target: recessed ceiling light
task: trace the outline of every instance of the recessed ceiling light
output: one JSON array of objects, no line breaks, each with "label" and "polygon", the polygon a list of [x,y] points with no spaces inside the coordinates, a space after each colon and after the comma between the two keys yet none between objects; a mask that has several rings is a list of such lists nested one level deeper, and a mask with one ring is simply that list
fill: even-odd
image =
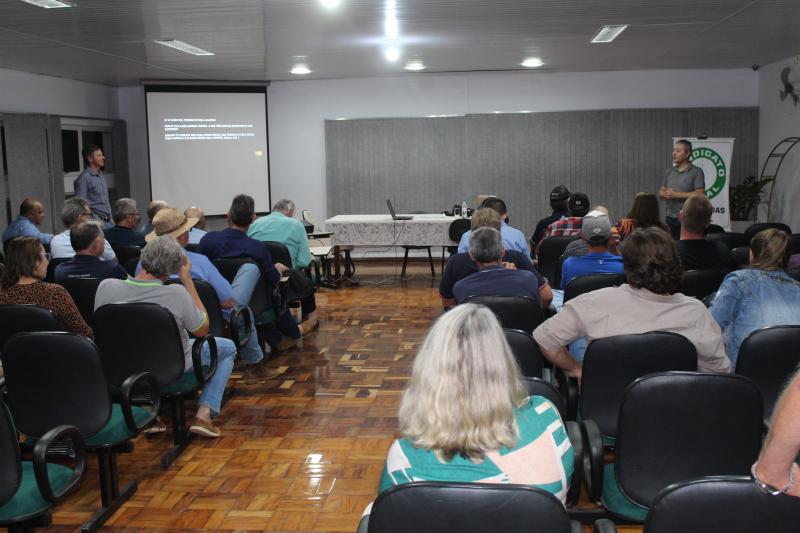
[{"label": "recessed ceiling light", "polygon": [[205,50],[187,43],[177,40],[169,39],[167,40],[153,40],[158,44],[179,50],[185,53],[198,56],[212,56],[216,54]]},{"label": "recessed ceiling light", "polygon": [[298,75],[306,75],[311,73],[312,72],[305,63],[298,63],[292,68],[290,72],[293,74]]},{"label": "recessed ceiling light", "polygon": [[521,64],[522,66],[530,68],[536,68],[540,67],[544,65],[543,61],[538,57],[527,57]]},{"label": "recessed ceiling light", "polygon": [[621,34],[629,25],[625,24],[623,25],[607,25],[602,27],[592,39],[590,43],[607,43],[611,42]]},{"label": "recessed ceiling light", "polygon": [[59,8],[63,8],[76,7],[76,4],[62,0],[21,0],[24,2],[39,7],[48,9]]},{"label": "recessed ceiling light", "polygon": [[384,54],[387,60],[391,62],[395,62],[399,59],[400,55],[400,51],[396,46],[391,46],[385,49]]},{"label": "recessed ceiling light", "polygon": [[337,8],[340,4],[340,0],[321,0],[321,4],[326,8],[329,9],[333,9]]},{"label": "recessed ceiling light", "polygon": [[426,67],[422,61],[420,60],[414,60],[407,62],[404,68],[407,70],[416,71],[420,71],[425,69]]}]

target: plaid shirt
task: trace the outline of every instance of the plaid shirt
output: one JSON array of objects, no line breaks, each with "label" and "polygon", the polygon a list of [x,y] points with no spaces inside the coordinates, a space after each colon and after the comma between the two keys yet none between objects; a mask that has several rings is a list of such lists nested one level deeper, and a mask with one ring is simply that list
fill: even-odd
[{"label": "plaid shirt", "polygon": [[543,241],[548,237],[567,236],[576,235],[580,236],[581,232],[583,217],[564,217],[559,220],[550,224],[545,230],[537,246],[537,253]]}]

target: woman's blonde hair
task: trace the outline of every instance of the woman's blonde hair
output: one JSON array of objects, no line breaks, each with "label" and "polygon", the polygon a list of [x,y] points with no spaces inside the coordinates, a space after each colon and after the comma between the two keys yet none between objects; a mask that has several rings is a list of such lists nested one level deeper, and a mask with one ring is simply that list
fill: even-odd
[{"label": "woman's blonde hair", "polygon": [[486,452],[497,450],[503,446],[511,449],[520,438],[513,410],[524,403],[527,397],[520,381],[520,372],[504,334],[494,314],[486,307],[474,304],[461,304],[445,314],[436,321],[415,359],[410,381],[404,393],[399,410],[399,426],[401,435],[416,446],[435,451],[446,461],[460,455],[475,460],[482,460]]},{"label": "woman's blonde hair", "polygon": [[501,230],[501,219],[499,214],[494,209],[486,207],[481,207],[475,211],[471,218],[471,231],[474,231],[482,227],[491,227],[499,231]]},{"label": "woman's blonde hair", "polygon": [[752,258],[748,267],[752,269],[767,270],[780,270],[786,268],[791,254],[790,242],[790,238],[788,234],[781,230],[773,228],[769,228],[757,233],[751,240],[750,247]]}]

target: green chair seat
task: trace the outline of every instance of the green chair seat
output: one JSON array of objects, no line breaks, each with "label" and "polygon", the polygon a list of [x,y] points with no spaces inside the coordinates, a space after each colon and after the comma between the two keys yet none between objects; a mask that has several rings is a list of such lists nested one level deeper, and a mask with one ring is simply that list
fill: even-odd
[{"label": "green chair seat", "polygon": [[273,324],[277,320],[276,315],[273,309],[267,309],[254,318],[257,325],[264,324]]},{"label": "green chair seat", "polygon": [[615,467],[614,463],[604,465],[603,480],[603,486],[601,502],[606,509],[612,513],[619,516],[632,521],[644,522],[648,509],[634,503],[623,494],[618,484],[615,474]]},{"label": "green chair seat", "polygon": [[[114,445],[129,440],[135,436],[129,429],[125,422],[120,404],[114,403],[112,406],[112,414],[105,426],[98,432],[90,437],[86,437],[86,444],[88,448]],[[132,405],[131,409],[135,422],[139,425],[150,416],[149,412],[143,408]]]},{"label": "green chair seat", "polygon": [[[24,460],[21,464],[22,475],[20,484],[13,498],[0,508],[0,524],[6,524],[20,522],[37,516],[48,510],[52,504],[43,498],[40,492],[36,481],[32,462]],[[47,466],[50,483],[54,492],[59,491],[67,485],[72,478],[73,470],[67,467],[55,464],[48,464]]]},{"label": "green chair seat", "polygon": [[[179,379],[165,386],[161,390],[162,394],[182,394],[191,392],[200,387],[193,369],[191,369],[183,374]],[[210,371],[210,367],[205,365],[201,367],[204,375]]]}]

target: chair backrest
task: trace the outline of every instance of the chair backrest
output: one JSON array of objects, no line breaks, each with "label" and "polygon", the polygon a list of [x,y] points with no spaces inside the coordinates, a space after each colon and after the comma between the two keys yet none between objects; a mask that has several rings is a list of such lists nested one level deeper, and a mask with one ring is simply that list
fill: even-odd
[{"label": "chair backrest", "polygon": [[558,260],[561,256],[569,243],[580,238],[578,235],[566,236],[549,237],[541,241],[538,251],[538,259],[537,270],[549,281],[555,280],[555,272]]},{"label": "chair backrest", "polygon": [[533,338],[531,334],[525,331],[510,329],[505,329],[504,332],[512,352],[520,368],[522,375],[526,377],[530,377],[541,378],[544,362],[544,358],[537,343]]},{"label": "chair backrest", "polygon": [[22,480],[21,459],[18,441],[18,436],[10,415],[7,409],[2,395],[0,395],[0,506],[4,505],[14,497]]},{"label": "chair backrest", "polygon": [[713,233],[709,234],[704,237],[707,240],[721,242],[727,246],[729,250],[742,246],[749,246],[749,238],[742,233],[730,232],[725,232],[723,233]]},{"label": "chair backrest", "polygon": [[531,298],[520,296],[507,296],[484,295],[480,296],[472,296],[466,299],[464,303],[474,303],[484,305],[490,309],[497,317],[502,327],[508,329],[515,329],[530,333],[543,322],[544,316],[541,305]]},{"label": "chair backrest", "polygon": [[470,219],[464,218],[457,218],[451,222],[448,228],[448,233],[450,240],[456,243],[460,243],[460,241],[463,236],[463,234],[470,230],[471,226],[471,223]]},{"label": "chair backrest", "polygon": [[709,224],[704,231],[704,235],[707,235],[715,233],[723,233],[725,232],[724,228],[716,224]]},{"label": "chair backrest", "polygon": [[746,267],[749,263],[750,246],[742,246],[740,247],[734,248],[731,252],[735,263],[738,268],[742,268]]},{"label": "chair backrest", "polygon": [[[200,299],[206,311],[209,322],[209,334],[216,337],[223,337],[225,332],[225,320],[217,294],[213,287],[206,281],[199,279],[193,278],[193,283]],[[174,279],[170,279],[165,284],[181,284],[180,280]]]},{"label": "chair backrest", "polygon": [[750,378],[760,390],[764,398],[765,410],[765,415],[769,417],[783,389],[800,364],[800,325],[785,325],[762,328],[753,332],[740,344],[736,365],[736,373]]},{"label": "chair backrest", "polygon": [[544,490],[518,485],[463,483],[416,482],[396,486],[380,494],[374,503],[369,520],[369,533],[474,533],[500,532],[507,533],[528,533],[533,530],[539,533],[570,533],[569,519],[564,507],[556,497]]},{"label": "chair backrest", "polygon": [[55,278],[54,277],[55,270],[59,265],[72,259],[72,257],[64,257],[60,258],[53,258],[49,261],[44,281],[51,283],[54,283]]},{"label": "chair backrest", "polygon": [[768,222],[764,223],[755,223],[745,229],[744,234],[747,238],[749,243],[753,236],[754,236],[761,231],[772,228],[777,229],[786,233],[791,236],[792,233],[791,228],[787,225],[783,223],[775,222]]},{"label": "chair backrest", "polygon": [[160,387],[170,384],[180,377],[184,371],[184,352],[177,324],[171,312],[165,308],[155,303],[120,303],[104,305],[95,311],[95,339],[101,354],[107,380],[111,385],[119,386],[131,375],[147,371],[154,375]]},{"label": "chair backrest", "polygon": [[563,397],[556,387],[551,383],[542,379],[534,377],[522,377],[521,381],[529,397],[530,396],[542,396],[551,402],[556,408],[563,422],[567,421],[567,411],[565,402]]},{"label": "chair backrest", "polygon": [[737,375],[688,372],[668,372],[645,376],[634,382],[627,390],[620,407],[616,448],[616,477],[622,491],[632,501],[647,508],[651,507],[659,491],[674,483],[699,477],[717,475],[747,475],[761,448],[763,424],[763,404],[759,390],[749,379]]},{"label": "chair backrest", "polygon": [[[249,306],[256,317],[271,306],[270,290],[262,273],[253,291]],[[247,263],[258,264],[250,258],[218,258],[213,261],[213,265],[217,268],[223,277],[232,283],[241,265]]]},{"label": "chair backrest", "polygon": [[111,246],[114,252],[120,265],[124,265],[131,260],[135,258],[138,262],[141,253],[141,249],[139,246],[131,245],[119,245],[115,246]]},{"label": "chair backrest", "polygon": [[791,252],[792,254],[796,254],[800,253],[800,234],[795,233],[790,236],[790,240]]},{"label": "chair backrest", "polygon": [[570,281],[564,291],[563,301],[566,302],[582,294],[602,288],[611,287],[616,287],[626,283],[626,278],[625,274],[590,274],[577,277]]},{"label": "chair backrest", "polygon": [[281,263],[290,268],[293,268],[291,257],[289,250],[283,243],[274,241],[264,241],[267,247],[274,263]]},{"label": "chair backrest", "polygon": [[91,435],[100,430],[111,416],[111,399],[99,353],[94,343],[83,336],[64,332],[34,332],[30,333],[19,333],[7,341],[2,357],[8,406],[13,414],[16,427],[26,435],[39,438],[52,428],[62,425],[76,426],[83,435]]},{"label": "chair backrest", "polygon": [[184,247],[186,251],[196,253],[202,253],[200,247],[200,245],[196,243],[187,243],[185,247]]},{"label": "chair backrest", "polygon": [[798,529],[798,518],[800,514],[800,498],[784,495],[773,496],[762,492],[748,476],[715,476],[691,480],[673,485],[660,493],[648,514],[644,533],[750,533],[761,531],[772,533],[795,533]]},{"label": "chair backrest", "polygon": [[2,352],[5,342],[14,335],[21,332],[46,331],[59,331],[63,329],[56,318],[52,311],[36,305],[0,305],[0,352]]},{"label": "chair backrest", "polygon": [[726,269],[711,269],[709,270],[691,270],[683,272],[679,291],[685,295],[702,300],[702,299],[718,290],[724,278],[730,271]]},{"label": "chair backrest", "polygon": [[622,335],[596,339],[590,342],[584,355],[582,385],[580,393],[580,410],[582,418],[595,420],[602,434],[609,437],[616,437],[619,408],[626,390],[630,384],[640,377],[654,373],[675,370],[693,371],[697,369],[697,354],[694,346],[687,338],[675,333],[657,331],[641,334]]},{"label": "chair backrest", "polygon": [[70,294],[83,318],[89,326],[93,328],[94,316],[94,301],[98,286],[104,280],[96,278],[71,278],[64,280],[60,283]]}]

